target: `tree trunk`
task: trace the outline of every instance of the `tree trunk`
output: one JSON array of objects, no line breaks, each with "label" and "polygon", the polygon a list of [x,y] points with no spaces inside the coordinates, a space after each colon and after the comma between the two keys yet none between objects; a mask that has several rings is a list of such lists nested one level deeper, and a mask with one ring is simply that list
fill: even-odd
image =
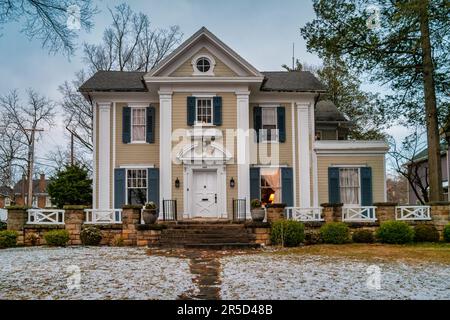
[{"label": "tree trunk", "polygon": [[419,8],[422,56],[425,103],[427,132],[428,153],[430,188],[430,201],[441,201],[443,198],[442,175],[440,147],[440,143],[437,112],[435,87],[434,78],[434,67],[432,57],[432,51],[430,38],[429,21],[429,0],[422,0]]}]

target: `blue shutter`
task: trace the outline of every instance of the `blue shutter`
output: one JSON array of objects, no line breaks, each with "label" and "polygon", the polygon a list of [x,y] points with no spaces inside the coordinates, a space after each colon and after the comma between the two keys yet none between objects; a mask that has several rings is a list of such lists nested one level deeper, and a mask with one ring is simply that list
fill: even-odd
[{"label": "blue shutter", "polygon": [[214,97],[213,100],[213,124],[217,126],[221,126],[222,124],[222,97]]},{"label": "blue shutter", "polygon": [[341,202],[340,197],[340,173],[339,168],[335,167],[332,167],[328,168],[328,185],[329,199],[329,203],[334,204],[338,204]]},{"label": "blue shutter", "polygon": [[283,143],[286,142],[286,122],[285,107],[278,107],[277,110],[277,122],[279,133],[279,142]]},{"label": "blue shutter", "polygon": [[282,202],[288,206],[289,207],[293,207],[294,205],[294,201],[293,182],[294,184],[293,177],[293,168],[281,168],[282,193]]},{"label": "blue shutter", "polygon": [[123,107],[122,118],[122,140],[124,144],[127,144],[131,142],[131,108],[129,107]]},{"label": "blue shutter", "polygon": [[126,191],[126,170],[124,169],[115,169],[114,172],[114,208],[117,209],[123,209],[121,208],[125,205]]},{"label": "blue shutter", "polygon": [[160,202],[159,195],[159,186],[160,188],[159,179],[159,169],[157,168],[149,168],[148,171],[147,183],[148,197],[147,201],[149,202],[153,202],[159,206]]},{"label": "blue shutter", "polygon": [[187,124],[188,126],[192,126],[195,124],[196,106],[196,98],[194,97],[187,97]]},{"label": "blue shutter", "polygon": [[146,142],[152,144],[155,142],[155,120],[156,122],[155,115],[155,108],[151,106],[147,107],[146,116]]},{"label": "blue shutter", "polygon": [[372,180],[372,169],[369,167],[362,167],[360,173],[361,171],[361,205],[364,206],[372,206],[373,204]]},{"label": "blue shutter", "polygon": [[260,186],[261,182],[260,181],[260,168],[250,168],[250,200],[258,199],[259,200],[261,199]]},{"label": "blue shutter", "polygon": [[262,128],[262,111],[261,107],[254,107],[253,113],[254,129],[256,133],[256,142],[260,142],[260,131]]}]

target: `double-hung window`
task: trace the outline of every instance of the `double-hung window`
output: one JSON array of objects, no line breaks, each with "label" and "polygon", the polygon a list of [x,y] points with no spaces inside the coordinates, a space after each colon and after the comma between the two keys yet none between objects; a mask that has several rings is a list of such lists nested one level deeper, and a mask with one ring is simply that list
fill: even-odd
[{"label": "double-hung window", "polygon": [[144,205],[147,201],[147,194],[148,194],[147,190],[148,186],[147,181],[147,169],[127,169],[127,203],[130,205]]},{"label": "double-hung window", "polygon": [[261,189],[261,200],[264,205],[268,204],[277,203],[281,203],[281,170],[278,168],[261,168],[260,174],[261,180],[260,191]]},{"label": "double-hung window", "polygon": [[360,173],[360,168],[340,168],[339,172],[340,184],[340,190],[341,200],[344,205],[349,206],[356,206],[360,205],[361,201],[361,196]]},{"label": "double-hung window", "polygon": [[131,141],[133,142],[142,143],[146,142],[146,108],[131,108]]},{"label": "double-hung window", "polygon": [[212,125],[213,123],[213,99],[211,98],[200,98],[196,99],[196,123],[202,125]]},{"label": "double-hung window", "polygon": [[262,131],[261,138],[262,142],[274,142],[278,141],[277,114],[277,108],[275,107],[265,107],[261,109],[262,115]]},{"label": "double-hung window", "polygon": [[4,206],[6,207],[11,206],[11,199],[9,197],[5,197],[4,202]]}]

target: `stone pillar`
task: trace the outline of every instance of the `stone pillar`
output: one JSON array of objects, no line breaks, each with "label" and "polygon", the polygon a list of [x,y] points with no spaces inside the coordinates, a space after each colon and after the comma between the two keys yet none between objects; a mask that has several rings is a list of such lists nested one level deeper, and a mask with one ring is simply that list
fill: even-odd
[{"label": "stone pillar", "polygon": [[376,216],[377,220],[380,224],[387,221],[392,221],[396,220],[396,207],[399,205],[396,203],[389,203],[385,202],[387,203],[374,203],[374,207],[375,205],[377,207],[376,212]]},{"label": "stone pillar", "polygon": [[85,214],[83,206],[64,206],[65,211],[64,216],[65,228],[69,233],[69,245],[80,245],[82,244],[80,236],[82,228],[82,226],[85,221]]},{"label": "stone pillar", "polygon": [[141,206],[124,206],[122,214],[122,236],[124,240],[124,246],[133,246],[137,245],[137,226],[140,222],[141,214]]},{"label": "stone pillar", "polygon": [[267,222],[272,223],[280,220],[284,220],[286,219],[285,214],[285,209],[286,205],[282,204],[272,204],[274,205],[269,205],[266,210],[267,212]]},{"label": "stone pillar", "polygon": [[342,204],[330,204],[326,203],[321,205],[323,207],[322,216],[326,223],[335,222],[342,222]]},{"label": "stone pillar", "polygon": [[24,244],[25,239],[24,238],[24,227],[26,223],[28,220],[28,216],[27,209],[24,207],[13,207],[10,209],[8,209],[7,230],[11,230],[19,232],[18,233],[17,244],[22,245],[20,244]]},{"label": "stone pillar", "polygon": [[439,232],[442,237],[442,235],[445,226],[450,222],[450,205],[445,205],[441,204],[439,205],[431,205],[431,212],[432,222],[433,224]]}]

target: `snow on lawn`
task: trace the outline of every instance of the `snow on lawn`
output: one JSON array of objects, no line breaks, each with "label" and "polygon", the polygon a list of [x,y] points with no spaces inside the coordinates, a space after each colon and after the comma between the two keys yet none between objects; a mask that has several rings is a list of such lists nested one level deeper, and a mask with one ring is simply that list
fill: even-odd
[{"label": "snow on lawn", "polygon": [[[0,299],[137,299],[175,299],[183,292],[196,289],[192,283],[187,259],[183,259],[153,256],[147,256],[145,249],[134,248],[100,247],[93,248],[73,247],[66,248],[23,248],[0,250]],[[69,290],[67,284],[77,283],[73,271],[66,269],[72,265],[78,266],[81,271],[81,278],[80,289]]]},{"label": "snow on lawn", "polygon": [[306,255],[283,255],[263,254],[261,255],[231,256],[221,259],[222,267],[222,298],[226,300],[233,299],[243,299],[258,300],[271,299],[275,300],[284,299],[292,300],[297,299],[309,300],[350,299],[450,299],[450,266],[431,263],[409,263],[404,262],[376,263],[381,271],[381,290],[371,289],[367,286],[368,278],[372,288],[378,285],[370,275],[375,275],[372,269],[369,275],[368,268],[375,262],[330,257]]}]

